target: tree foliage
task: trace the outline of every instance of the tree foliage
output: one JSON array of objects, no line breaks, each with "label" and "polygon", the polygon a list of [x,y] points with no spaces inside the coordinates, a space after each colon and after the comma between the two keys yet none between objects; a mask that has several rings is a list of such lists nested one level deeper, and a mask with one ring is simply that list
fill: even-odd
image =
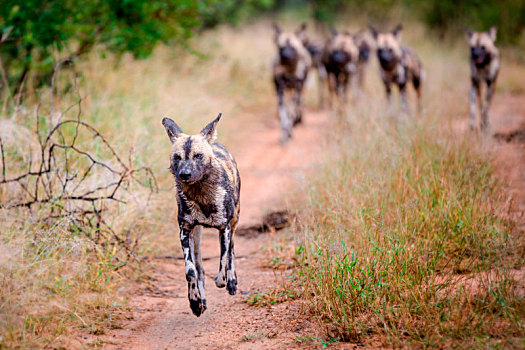
[{"label": "tree foliage", "polygon": [[498,39],[500,42],[513,43],[519,43],[525,29],[525,0],[464,0],[460,1],[454,0],[433,0],[425,1],[419,0],[421,6],[423,10],[425,23],[431,28],[437,31],[442,38],[449,33],[461,31],[465,27],[470,27],[476,30],[487,30],[492,26],[498,26]]},{"label": "tree foliage", "polygon": [[226,1],[212,0],[195,1],[191,0],[85,0],[81,2],[73,0],[3,0],[0,9],[0,54],[10,85],[21,85],[31,71],[36,74],[36,81],[47,81],[42,76],[48,77],[52,71],[56,59],[75,58],[97,46],[105,50],[119,54],[129,52],[138,58],[147,57],[159,41],[165,43],[184,40],[191,36],[195,29],[212,26],[220,22],[235,20],[242,11],[264,8],[272,5],[272,0],[230,0]]}]

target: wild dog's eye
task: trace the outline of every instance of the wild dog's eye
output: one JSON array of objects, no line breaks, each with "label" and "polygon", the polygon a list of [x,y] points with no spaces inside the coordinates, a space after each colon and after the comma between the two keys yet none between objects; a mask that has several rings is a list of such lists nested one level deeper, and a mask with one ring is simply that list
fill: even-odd
[{"label": "wild dog's eye", "polygon": [[173,158],[176,160],[180,160],[181,158],[182,157],[178,154],[175,154]]},{"label": "wild dog's eye", "polygon": [[199,153],[195,154],[193,157],[194,159],[198,159],[199,160],[203,158],[203,154]]}]

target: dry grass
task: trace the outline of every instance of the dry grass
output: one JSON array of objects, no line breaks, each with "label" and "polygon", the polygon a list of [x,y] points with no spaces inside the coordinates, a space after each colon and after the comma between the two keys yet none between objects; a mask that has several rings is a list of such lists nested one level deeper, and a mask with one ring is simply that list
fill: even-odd
[{"label": "dry grass", "polygon": [[[339,119],[337,132],[331,133],[332,145],[328,150],[324,165],[315,179],[304,184],[295,206],[307,202],[299,212],[300,248],[303,252],[303,262],[296,274],[297,282],[308,301],[309,311],[318,317],[327,338],[365,342],[380,338],[385,346],[449,348],[515,347],[522,341],[525,304],[522,293],[523,274],[517,269],[524,263],[519,254],[524,244],[523,235],[515,231],[512,223],[505,220],[507,198],[492,175],[490,138],[470,134],[464,130],[467,116],[469,77],[467,51],[463,44],[443,46],[428,38],[419,26],[409,26],[403,38],[421,55],[427,75],[424,91],[425,111],[419,119],[403,116],[392,119],[386,113],[382,86],[376,77],[370,77],[367,100],[347,109],[346,114]],[[516,90],[506,73],[522,69],[509,61],[502,73],[501,91]],[[374,66],[369,75],[378,74]]]}]

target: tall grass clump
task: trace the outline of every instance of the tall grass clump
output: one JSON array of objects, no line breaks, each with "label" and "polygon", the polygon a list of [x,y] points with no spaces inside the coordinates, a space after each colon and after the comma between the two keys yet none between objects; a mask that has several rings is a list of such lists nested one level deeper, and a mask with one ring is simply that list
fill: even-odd
[{"label": "tall grass clump", "polygon": [[326,326],[327,336],[354,341],[365,341],[374,335],[390,345],[426,347],[469,346],[505,341],[509,344],[517,342],[523,331],[524,303],[518,294],[517,282],[519,271],[513,270],[515,258],[513,248],[519,244],[511,241],[512,224],[502,218],[503,202],[487,154],[481,150],[480,140],[466,135],[464,139],[429,122],[420,121],[416,123],[381,126],[370,123],[354,126],[351,135],[339,137],[319,176],[311,182],[306,205],[299,220],[304,236],[304,261],[297,274],[308,298],[312,298],[310,311],[321,319]]}]

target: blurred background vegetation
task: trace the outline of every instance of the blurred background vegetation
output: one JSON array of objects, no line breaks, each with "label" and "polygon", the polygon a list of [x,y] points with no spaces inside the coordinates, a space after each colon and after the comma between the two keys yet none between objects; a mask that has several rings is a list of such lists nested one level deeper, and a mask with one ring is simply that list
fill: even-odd
[{"label": "blurred background vegetation", "polygon": [[48,82],[55,63],[60,60],[74,59],[86,53],[96,46],[101,48],[101,53],[110,52],[121,54],[128,52],[138,59],[148,57],[158,42],[183,44],[195,33],[222,23],[236,24],[243,18],[261,15],[287,8],[298,8],[318,24],[330,24],[338,19],[338,14],[357,14],[368,17],[370,21],[392,21],[392,13],[402,13],[404,18],[413,18],[423,21],[430,31],[436,32],[439,38],[458,37],[466,26],[482,31],[493,25],[498,27],[498,39],[499,43],[522,44],[525,25],[525,0],[429,0],[377,0],[364,2],[353,0],[208,0],[201,1],[183,0],[154,1],[140,0],[113,1],[109,0],[93,0],[83,1],[80,7],[77,2],[69,0],[46,1],[38,0],[5,0],[0,8],[0,54],[4,70],[2,84],[10,86],[14,95],[24,86],[36,87]]}]

